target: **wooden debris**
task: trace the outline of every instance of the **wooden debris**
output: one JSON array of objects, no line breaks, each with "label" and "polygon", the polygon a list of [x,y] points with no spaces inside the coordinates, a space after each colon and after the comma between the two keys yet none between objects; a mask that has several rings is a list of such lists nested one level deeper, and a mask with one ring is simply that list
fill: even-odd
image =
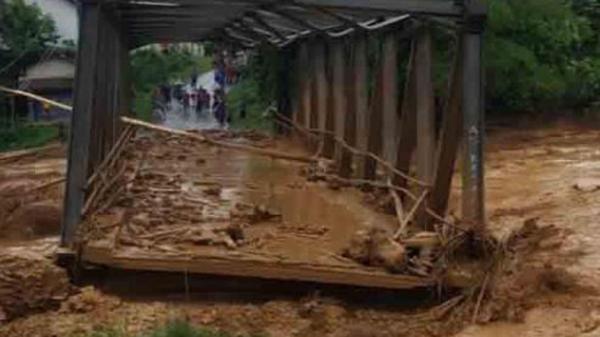
[{"label": "wooden debris", "polygon": [[405,233],[405,229],[408,223],[412,220],[416,213],[416,212],[423,202],[429,191],[425,190],[421,195],[415,202],[412,208],[411,209],[404,218],[399,228],[396,232],[393,237],[396,240],[402,237]]},{"label": "wooden debris", "polygon": [[348,247],[343,251],[342,256],[349,258],[367,266],[382,267],[391,272],[399,272],[405,269],[407,261],[406,248],[401,244],[391,239],[391,233],[381,228],[373,228],[369,230],[363,230],[356,232]]},{"label": "wooden debris", "polygon": [[121,120],[125,123],[142,127],[156,131],[159,131],[184,137],[212,145],[235,150],[238,150],[279,159],[309,163],[315,162],[316,159],[312,157],[293,155],[287,153],[271,150],[267,150],[248,145],[225,142],[226,141],[215,140],[205,135],[184,131],[156,125],[139,120],[127,117],[121,117]]},{"label": "wooden debris", "polygon": [[392,179],[388,179],[389,192],[394,202],[395,209],[396,215],[399,225],[397,232],[398,237],[402,237],[406,236],[406,224],[404,221],[405,218],[404,213],[402,202],[396,191],[392,188],[393,186],[391,180]]},{"label": "wooden debris", "polygon": [[11,161],[21,159],[21,158],[39,154],[48,151],[61,148],[61,144],[53,144],[40,147],[22,150],[7,152],[0,154],[0,162]]}]

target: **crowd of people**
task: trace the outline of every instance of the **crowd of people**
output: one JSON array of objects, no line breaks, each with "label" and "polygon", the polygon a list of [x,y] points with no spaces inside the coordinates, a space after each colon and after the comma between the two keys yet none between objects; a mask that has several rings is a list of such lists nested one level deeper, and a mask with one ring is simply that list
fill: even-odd
[{"label": "crowd of people", "polygon": [[227,110],[226,97],[227,88],[237,83],[239,76],[237,68],[233,63],[231,57],[227,57],[222,53],[216,53],[213,61],[214,79],[215,84],[213,88],[205,88],[197,83],[199,76],[197,72],[193,72],[188,83],[171,85],[165,84],[157,87],[153,93],[152,101],[153,103],[153,119],[155,123],[164,123],[168,113],[173,113],[175,104],[181,106],[182,117],[187,120],[195,113],[197,120],[205,119],[211,115],[218,123],[220,128],[225,128],[231,120]]}]

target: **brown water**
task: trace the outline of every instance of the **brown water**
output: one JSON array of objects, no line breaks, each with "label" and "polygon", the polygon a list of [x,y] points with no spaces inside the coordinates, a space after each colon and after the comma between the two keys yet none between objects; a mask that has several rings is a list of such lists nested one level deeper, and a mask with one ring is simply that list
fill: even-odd
[{"label": "brown water", "polygon": [[[177,186],[189,200],[198,200],[198,208],[207,203],[211,206],[203,208],[201,223],[189,223],[189,226],[204,226],[204,222],[231,222],[230,212],[238,203],[259,206],[281,215],[281,219],[253,223],[243,229],[246,240],[254,243],[235,248],[235,254],[248,254],[281,261],[310,264],[348,264],[353,267],[359,266],[336,257],[348,243],[351,237],[357,230],[376,224],[393,226],[396,218],[378,213],[365,204],[360,193],[354,190],[334,191],[318,183],[309,183],[299,173],[302,165],[292,162],[272,159],[243,152],[163,139],[145,140],[141,152],[146,154],[142,168],[142,172],[152,172],[181,179]],[[232,253],[227,248],[217,246],[177,245],[176,249],[185,249],[188,254],[212,255]],[[303,153],[300,149],[285,142],[267,144],[281,151]],[[173,214],[152,214],[159,224],[167,224]],[[211,184],[221,186],[218,195],[206,196],[206,187]],[[168,193],[153,193],[153,198],[169,199]],[[148,211],[134,207],[131,209],[138,213]],[[136,254],[134,250],[124,247],[128,254]],[[229,141],[244,142],[243,138]],[[148,182],[142,180],[141,185],[147,186]]]},{"label": "brown water", "polygon": [[[501,234],[521,225],[524,219],[535,217],[543,224],[552,223],[570,233],[561,247],[554,252],[556,264],[574,273],[582,284],[597,288],[600,281],[600,190],[581,191],[573,187],[577,182],[589,187],[591,179],[600,181],[600,131],[575,125],[559,125],[535,130],[497,130],[490,134],[487,145],[486,170],[486,183],[488,226],[494,231]],[[267,242],[265,250],[283,254],[295,252],[290,258],[302,260],[323,258],[322,250],[333,251],[353,230],[369,223],[394,220],[370,211],[362,205],[360,196],[348,190],[333,191],[321,186],[305,183],[303,178],[297,176],[298,166],[287,162],[269,160],[235,152],[188,148],[176,150],[191,158],[203,158],[207,161],[202,168],[191,160],[155,161],[149,164],[166,172],[183,172],[190,180],[217,180],[224,186],[221,196],[224,216],[231,203],[239,201],[263,203],[282,212],[287,229],[280,229],[267,222],[252,228],[257,236],[272,231],[282,237]],[[70,332],[79,332],[82,324],[121,324],[124,320],[133,331],[140,322],[145,322],[147,326],[183,314],[195,324],[217,326],[233,331],[268,331],[273,336],[303,335],[341,337],[366,335],[355,331],[367,331],[374,336],[396,336],[407,325],[406,316],[398,312],[346,307],[342,304],[322,303],[313,317],[304,315],[305,303],[292,301],[270,301],[262,304],[201,302],[187,304],[182,313],[180,306],[164,303],[125,303],[83,313],[48,313],[0,327],[0,335],[11,336],[31,331],[40,336],[66,335]],[[521,323],[500,322],[483,326],[471,325],[458,335],[462,337],[490,337],[513,336],[538,337],[600,337],[600,308],[593,292],[582,292],[563,298],[548,298],[527,313],[525,321]],[[288,233],[305,225],[313,229],[332,224],[320,241]],[[459,213],[460,179],[456,176],[451,205]],[[165,143],[160,151],[170,151]]]},{"label": "brown water", "polygon": [[[554,263],[574,274],[580,284],[597,289],[600,284],[600,205],[600,190],[593,190],[595,185],[600,186],[600,131],[580,126],[568,124],[534,130],[501,130],[490,135],[486,163],[486,192],[488,211],[488,225],[494,231],[501,234],[520,225],[526,218],[538,218],[542,224],[553,224],[570,234],[559,249],[554,252]],[[600,336],[600,307],[595,306],[595,294],[584,292],[572,299],[552,301],[529,311],[523,324],[497,323],[484,326],[472,326],[458,336],[465,337],[526,336],[535,337]],[[457,178],[454,202],[459,194]],[[586,191],[578,190],[575,185],[585,186]]]}]

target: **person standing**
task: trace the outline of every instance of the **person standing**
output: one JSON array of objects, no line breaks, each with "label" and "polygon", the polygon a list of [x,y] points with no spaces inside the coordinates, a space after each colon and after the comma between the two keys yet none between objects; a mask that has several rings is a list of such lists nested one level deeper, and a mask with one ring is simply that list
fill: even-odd
[{"label": "person standing", "polygon": [[223,89],[216,89],[214,95],[213,112],[216,120],[218,121],[220,128],[225,128],[227,119],[227,113]]}]

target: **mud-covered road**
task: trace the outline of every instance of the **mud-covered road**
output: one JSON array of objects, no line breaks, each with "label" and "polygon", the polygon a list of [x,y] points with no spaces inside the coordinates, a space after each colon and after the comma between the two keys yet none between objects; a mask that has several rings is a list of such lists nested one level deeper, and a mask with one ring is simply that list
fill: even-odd
[{"label": "mud-covered road", "polygon": [[[535,218],[542,225],[552,224],[560,229],[560,237],[545,243],[545,252],[539,256],[539,264],[551,263],[558,270],[564,270],[578,286],[564,290],[556,287],[537,295],[524,306],[526,313],[522,322],[495,322],[483,325],[465,324],[465,319],[438,321],[422,318],[429,308],[413,309],[350,304],[339,298],[330,298],[312,293],[301,299],[278,299],[251,301],[230,298],[220,299],[199,294],[190,300],[169,298],[127,299],[88,288],[66,300],[63,289],[57,293],[56,303],[43,313],[25,315],[0,326],[0,336],[30,335],[35,336],[64,336],[81,334],[104,327],[118,327],[131,332],[141,331],[176,317],[186,319],[195,324],[212,326],[243,335],[261,333],[271,336],[447,336],[459,331],[458,336],[468,337],[517,336],[541,337],[600,336],[600,301],[596,295],[600,281],[600,224],[597,219],[600,212],[600,131],[577,125],[563,123],[542,128],[514,129],[493,128],[489,134],[486,158],[486,188],[489,227],[500,236],[522,225],[525,220]],[[15,241],[14,221],[3,226],[4,248],[14,246],[32,245],[30,239],[47,236],[41,232],[33,235],[29,229]],[[26,166],[45,167],[50,163],[41,164],[35,160],[0,165],[0,186],[14,181],[15,171],[27,172]],[[315,215],[307,215],[309,220],[330,218],[332,211],[325,202],[318,202],[320,194],[311,199]],[[304,202],[296,200],[268,200],[269,186],[251,186],[250,190],[268,197],[259,203],[294,206]],[[343,191],[326,191],[328,202],[333,198],[349,198],[349,203],[357,203],[357,196]],[[458,215],[461,177],[456,176],[451,204]],[[52,200],[57,203],[62,197],[54,191],[32,199],[30,203]],[[295,178],[272,176],[274,180],[281,179],[293,185]],[[0,221],[16,218],[12,212]],[[317,193],[318,188],[310,188],[308,192],[294,193]],[[221,194],[232,190],[225,187]],[[523,297],[532,295],[523,291]]]}]

